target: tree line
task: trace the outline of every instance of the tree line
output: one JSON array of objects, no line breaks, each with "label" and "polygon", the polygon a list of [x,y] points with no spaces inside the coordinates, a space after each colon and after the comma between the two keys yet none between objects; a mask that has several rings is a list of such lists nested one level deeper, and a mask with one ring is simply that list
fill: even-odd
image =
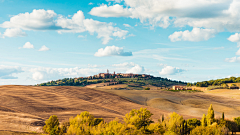
[{"label": "tree line", "polygon": [[224,113],[222,114],[222,118],[216,119],[214,116],[214,111],[212,105],[210,105],[207,115],[203,114],[201,121],[195,118],[185,120],[182,116],[174,112],[165,118],[164,115],[156,122],[154,123],[151,118],[153,114],[145,108],[140,108],[139,110],[133,109],[123,117],[123,122],[120,122],[117,118],[109,122],[105,122],[102,118],[96,118],[87,111],[83,112],[75,117],[70,117],[69,121],[59,124],[59,121],[56,115],[52,115],[45,123],[43,129],[47,134],[52,135],[144,135],[148,134],[159,135],[221,135],[228,134],[230,130],[232,133],[240,130],[240,117],[236,118],[232,121],[228,120],[224,118]]},{"label": "tree line", "polygon": [[231,77],[229,78],[219,79],[206,81],[194,83],[188,83],[187,86],[194,86],[201,87],[216,86],[223,86],[227,84],[228,83],[240,83],[240,77]]}]

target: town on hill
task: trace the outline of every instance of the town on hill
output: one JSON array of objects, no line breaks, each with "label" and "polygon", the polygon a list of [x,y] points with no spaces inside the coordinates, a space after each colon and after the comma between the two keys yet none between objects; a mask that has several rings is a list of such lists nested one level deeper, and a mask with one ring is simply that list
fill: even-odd
[{"label": "town on hill", "polygon": [[96,75],[85,77],[68,78],[60,79],[54,81],[54,80],[44,83],[38,84],[38,86],[84,86],[92,84],[105,83],[107,83],[107,85],[114,85],[118,84],[133,83],[142,86],[146,85],[150,85],[160,87],[166,87],[176,85],[186,85],[187,83],[185,82],[167,79],[168,78],[156,77],[155,77],[151,75],[143,74],[123,73],[109,73],[109,70],[107,70],[107,73],[100,73]]}]

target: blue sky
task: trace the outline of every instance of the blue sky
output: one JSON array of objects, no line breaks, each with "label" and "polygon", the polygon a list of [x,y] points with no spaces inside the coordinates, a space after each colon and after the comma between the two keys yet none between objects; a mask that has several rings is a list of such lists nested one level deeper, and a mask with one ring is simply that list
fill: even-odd
[{"label": "blue sky", "polygon": [[112,72],[148,74],[161,77],[190,82],[202,81],[233,76],[240,76],[240,9],[239,11],[240,2],[236,0],[181,0],[177,1],[171,0],[82,0],[73,0],[69,1],[61,0],[41,0],[37,1],[23,0],[0,0],[0,85],[14,84],[31,85],[43,82],[69,77],[76,77],[93,75],[102,72],[106,72],[107,68]]}]

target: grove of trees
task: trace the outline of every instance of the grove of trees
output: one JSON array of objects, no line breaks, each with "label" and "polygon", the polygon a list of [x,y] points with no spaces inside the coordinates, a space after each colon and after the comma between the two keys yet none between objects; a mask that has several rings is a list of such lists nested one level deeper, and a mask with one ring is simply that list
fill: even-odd
[{"label": "grove of trees", "polygon": [[114,135],[144,135],[148,134],[159,135],[216,135],[221,135],[228,134],[230,130],[232,133],[240,130],[240,117],[234,119],[233,121],[227,120],[224,117],[224,112],[221,119],[216,119],[214,116],[214,111],[212,105],[210,105],[207,115],[203,114],[201,121],[195,118],[184,120],[182,116],[174,112],[167,117],[162,116],[158,121],[154,123],[151,118],[153,114],[145,108],[141,108],[138,110],[134,109],[128,113],[123,117],[123,121],[120,122],[117,118],[109,122],[105,122],[102,118],[96,118],[87,111],[83,112],[75,117],[70,118],[69,121],[59,124],[58,118],[54,115],[49,118],[45,123],[46,123],[43,129],[47,134],[52,135]]}]

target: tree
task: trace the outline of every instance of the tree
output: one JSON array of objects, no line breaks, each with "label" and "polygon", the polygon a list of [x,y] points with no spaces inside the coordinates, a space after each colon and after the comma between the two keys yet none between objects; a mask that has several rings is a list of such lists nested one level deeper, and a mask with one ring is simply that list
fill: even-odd
[{"label": "tree", "polygon": [[212,124],[214,121],[214,111],[212,105],[212,103],[208,109],[208,113],[206,117],[207,123],[208,126]]},{"label": "tree", "polygon": [[192,119],[188,119],[187,122],[187,127],[191,130],[195,128],[196,127],[201,125],[201,121],[195,118],[190,118]]},{"label": "tree", "polygon": [[58,135],[60,131],[59,126],[59,121],[57,116],[55,115],[51,115],[49,119],[45,121],[45,124],[43,128],[44,132],[45,132],[50,135]]},{"label": "tree", "polygon": [[145,108],[141,108],[138,110],[134,109],[129,113],[125,115],[124,120],[126,125],[131,125],[135,126],[138,130],[140,129],[144,131],[145,132],[147,132],[147,126],[148,126],[152,123],[154,122],[152,121],[151,117],[153,114]]},{"label": "tree", "polygon": [[224,120],[225,116],[224,117],[224,112],[222,112],[222,120]]},{"label": "tree", "polygon": [[70,125],[67,132],[69,134],[80,135],[84,134],[85,135],[89,135],[92,133],[90,132],[92,127],[97,125],[102,121],[98,119],[93,118],[95,117],[88,112],[86,111],[78,115],[74,118],[70,118]]},{"label": "tree", "polygon": [[201,121],[201,125],[204,127],[207,126],[206,115],[204,113]]},{"label": "tree", "polygon": [[165,126],[166,132],[167,134],[173,132],[176,134],[180,134],[181,126],[181,125],[183,121],[183,117],[178,114],[174,112],[172,113],[171,113],[169,117],[168,117],[164,120],[163,125]]}]

